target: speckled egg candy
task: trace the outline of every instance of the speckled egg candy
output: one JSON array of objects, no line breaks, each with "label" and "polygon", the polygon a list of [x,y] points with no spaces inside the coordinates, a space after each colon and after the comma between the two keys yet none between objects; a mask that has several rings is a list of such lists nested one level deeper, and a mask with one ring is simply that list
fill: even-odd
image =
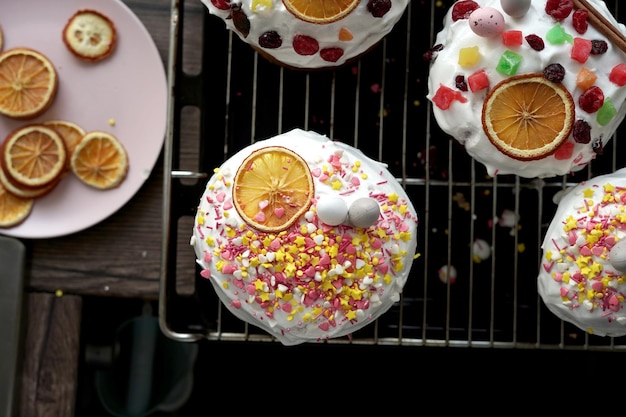
[{"label": "speckled egg candy", "polygon": [[609,261],[611,265],[617,270],[621,272],[626,272],[626,240],[620,240],[610,249],[609,256]]},{"label": "speckled egg candy", "polygon": [[473,11],[470,15],[468,21],[473,32],[477,35],[483,37],[493,37],[499,35],[504,31],[505,23],[502,13],[496,9],[489,7],[482,7]]},{"label": "speckled egg candy", "polygon": [[531,0],[501,0],[501,6],[504,12],[508,15],[515,18],[520,18],[526,15],[526,14],[530,8]]}]

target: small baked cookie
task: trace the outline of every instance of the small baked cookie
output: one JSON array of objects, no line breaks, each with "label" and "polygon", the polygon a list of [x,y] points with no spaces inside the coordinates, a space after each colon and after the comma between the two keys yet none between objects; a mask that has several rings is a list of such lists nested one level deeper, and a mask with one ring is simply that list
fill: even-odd
[{"label": "small baked cookie", "polygon": [[114,24],[108,17],[97,11],[88,9],[79,10],[69,19],[64,28],[63,33],[63,41],[72,54],[80,59],[91,62],[97,62],[111,55],[115,49],[117,38],[117,32]]}]

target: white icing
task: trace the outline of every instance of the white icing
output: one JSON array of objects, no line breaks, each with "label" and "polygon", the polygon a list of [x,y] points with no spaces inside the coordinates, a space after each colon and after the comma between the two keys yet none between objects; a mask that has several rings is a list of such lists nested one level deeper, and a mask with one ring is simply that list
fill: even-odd
[{"label": "white icing", "polygon": [[[514,174],[530,178],[563,175],[580,170],[596,157],[591,144],[599,137],[605,147],[626,114],[626,87],[620,87],[608,80],[609,71],[617,64],[626,62],[626,55],[608,41],[606,37],[590,24],[586,33],[579,35],[572,26],[572,14],[560,23],[567,33],[574,37],[580,37],[591,40],[605,40],[609,44],[607,52],[601,55],[591,55],[586,63],[582,64],[570,58],[571,44],[553,45],[546,40],[546,33],[558,23],[545,12],[546,1],[533,1],[524,17],[514,18],[504,14],[506,30],[521,30],[523,37],[534,33],[544,40],[545,50],[534,51],[524,39],[520,47],[506,47],[499,36],[490,38],[477,36],[470,27],[466,18],[452,22],[452,8],[449,9],[444,19],[444,27],[437,35],[434,45],[441,44],[443,49],[435,54],[431,64],[428,83],[429,87],[428,99],[432,99],[441,84],[455,89],[455,77],[460,74],[467,76],[484,67],[492,87],[506,77],[495,70],[503,51],[509,49],[521,54],[523,58],[517,74],[540,72],[549,64],[558,63],[565,67],[566,75],[562,83],[570,92],[576,105],[576,119],[583,119],[591,125],[591,142],[587,144],[576,143],[571,157],[559,161],[553,156],[534,161],[520,161],[502,154],[489,140],[483,132],[481,119],[483,102],[488,90],[461,92],[468,101],[464,103],[455,101],[449,109],[443,110],[433,104],[434,115],[440,128],[461,143],[472,157],[486,166],[489,175]],[[603,90],[605,98],[610,98],[618,113],[606,126],[600,126],[596,120],[597,113],[589,114],[578,107],[578,99],[582,91],[576,87],[576,76],[583,65],[598,76],[595,84]],[[458,63],[460,48],[478,46],[481,56],[480,62],[474,68],[462,68]],[[616,21],[602,1],[590,0],[588,1],[622,32],[626,34],[626,27]],[[477,0],[481,7],[490,7],[503,11],[499,0]],[[571,133],[568,141],[574,143]]]},{"label": "white icing", "polygon": [[[556,212],[546,232],[542,245],[543,252],[538,277],[538,291],[548,309],[560,318],[573,324],[583,330],[599,336],[626,336],[626,313],[624,299],[626,292],[625,275],[611,264],[610,258],[618,242],[626,242],[626,218],[624,214],[626,207],[626,167],[614,173],[593,178],[579,184],[561,198]],[[566,297],[562,297],[561,289],[567,289]],[[569,274],[569,283],[561,275]]]},{"label": "white icing", "polygon": [[[381,17],[374,17],[367,9],[368,0],[362,0],[352,12],[340,20],[326,24],[317,24],[300,20],[287,10],[281,0],[268,0],[268,10],[252,12],[254,0],[242,0],[241,9],[247,17],[250,23],[250,30],[248,35],[244,37],[235,27],[233,19],[229,19],[230,10],[221,10],[212,5],[211,0],[201,0],[211,13],[223,19],[227,29],[231,30],[237,34],[241,40],[265,52],[286,65],[295,68],[309,69],[341,66],[349,60],[366,52],[374,46],[386,35],[391,31],[396,23],[402,16],[409,0],[391,0],[391,7],[387,13]],[[324,48],[340,48],[344,50],[343,55],[335,62],[330,62],[321,58],[319,52],[309,56],[297,55],[292,46],[292,39],[299,34],[309,36],[318,41],[320,50]],[[273,49],[264,48],[259,45],[259,36],[270,30],[276,31],[282,37],[282,44],[279,48]],[[347,41],[338,40],[339,31],[343,28],[348,29],[354,39]]]},{"label": "white icing", "polygon": [[[397,301],[407,279],[416,252],[418,217],[403,188],[382,163],[373,160],[354,148],[316,133],[296,129],[272,138],[256,142],[232,156],[210,178],[199,204],[191,242],[204,277],[210,280],[223,303],[234,315],[269,332],[284,344],[289,345],[348,335],[368,324],[384,313]],[[232,204],[231,188],[234,176],[244,159],[253,151],[268,146],[284,146],[299,154],[309,165],[313,177],[315,192],[311,209],[283,234],[267,235],[247,227]],[[316,203],[331,197],[343,197],[346,208],[359,198],[373,198],[379,203],[380,217],[371,227],[364,229],[343,224],[334,227],[323,224],[316,216]],[[302,263],[289,273],[284,267],[297,265],[298,252],[305,258],[320,258]],[[310,305],[311,287],[325,294]],[[311,239],[305,244],[299,244],[294,239]],[[340,235],[342,244],[333,243]],[[260,297],[268,297],[259,304]],[[313,250],[306,253],[305,246]],[[320,260],[325,256],[329,262]]]}]

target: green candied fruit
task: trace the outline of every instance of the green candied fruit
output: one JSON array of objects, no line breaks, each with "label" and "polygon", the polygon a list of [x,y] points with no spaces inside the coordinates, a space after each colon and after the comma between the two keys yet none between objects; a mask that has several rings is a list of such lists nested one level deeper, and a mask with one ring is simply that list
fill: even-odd
[{"label": "green candied fruit", "polygon": [[558,45],[562,44],[566,42],[573,43],[573,38],[570,34],[566,33],[565,29],[558,23],[546,33],[546,39],[550,44]]},{"label": "green candied fruit", "polygon": [[597,117],[597,121],[599,125],[604,126],[608,124],[611,120],[617,114],[617,110],[613,105],[609,96],[604,101],[603,106],[598,110]]},{"label": "green candied fruit", "polygon": [[506,50],[501,56],[496,68],[496,71],[501,74],[510,76],[516,74],[522,59],[522,55],[512,51]]}]

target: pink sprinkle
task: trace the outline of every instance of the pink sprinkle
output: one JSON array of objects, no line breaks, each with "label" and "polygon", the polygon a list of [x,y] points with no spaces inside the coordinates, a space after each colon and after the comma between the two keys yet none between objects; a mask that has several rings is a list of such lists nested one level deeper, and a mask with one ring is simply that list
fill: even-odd
[{"label": "pink sprinkle", "polygon": [[320,265],[325,266],[329,265],[330,263],[330,256],[326,254],[321,257],[323,258],[320,258]]},{"label": "pink sprinkle", "polygon": [[569,243],[570,245],[574,245],[576,243],[577,239],[577,235],[575,231],[576,230],[572,230],[568,233]]},{"label": "pink sprinkle", "polygon": [[256,291],[256,289],[254,285],[252,284],[250,284],[246,286],[246,292],[250,295],[254,295]]},{"label": "pink sprinkle", "polygon": [[592,254],[591,250],[587,246],[584,246],[580,247],[580,252],[582,256],[591,256]]},{"label": "pink sprinkle", "polygon": [[225,210],[228,210],[232,208],[233,207],[232,202],[232,201],[228,200],[230,201],[226,201],[223,205],[223,209]]},{"label": "pink sprinkle", "polygon": [[329,323],[327,322],[323,322],[317,327],[321,330],[324,331],[328,331],[330,327]]},{"label": "pink sprinkle", "polygon": [[285,212],[285,209],[281,207],[278,207],[274,209],[274,213],[278,218],[282,218]]},{"label": "pink sprinkle", "polygon": [[220,255],[222,259],[227,260],[233,260],[234,258],[234,256],[229,250],[225,249],[227,250],[223,250]]},{"label": "pink sprinkle", "polygon": [[285,312],[290,313],[292,310],[292,305],[288,303],[284,303],[286,304],[282,304],[281,309]]},{"label": "pink sprinkle", "polygon": [[601,256],[604,252],[604,248],[600,246],[594,246],[592,249],[592,253],[596,256]]},{"label": "pink sprinkle", "polygon": [[219,192],[216,196],[216,197],[219,202],[223,202],[225,200],[226,194],[223,192]]},{"label": "pink sprinkle", "polygon": [[205,252],[204,261],[208,263],[212,262],[212,255],[209,251]]},{"label": "pink sprinkle", "polygon": [[321,174],[322,173],[321,168],[317,167],[312,170],[311,171],[312,176],[317,177],[319,177]]},{"label": "pink sprinkle", "polygon": [[603,289],[603,285],[601,281],[594,281],[591,286],[594,291],[598,292],[602,290]]},{"label": "pink sprinkle", "polygon": [[261,223],[265,222],[266,218],[264,213],[261,211],[260,211],[254,216],[254,220],[260,223]]},{"label": "pink sprinkle", "polygon": [[237,269],[237,267],[235,265],[231,264],[225,264],[222,269],[222,273],[227,274],[233,274]]},{"label": "pink sprinkle", "polygon": [[548,264],[544,263],[543,266],[547,273],[548,272],[549,272],[554,264],[554,262],[552,262]]},{"label": "pink sprinkle", "polygon": [[619,309],[619,300],[617,296],[613,294],[609,299],[609,308],[613,311],[618,311]]},{"label": "pink sprinkle", "polygon": [[567,288],[565,287],[561,287],[560,290],[561,297],[567,297],[567,296],[569,292]]},{"label": "pink sprinkle", "polygon": [[562,278],[563,276],[561,272],[556,272],[554,278],[555,281],[558,282],[562,282]]},{"label": "pink sprinkle", "polygon": [[241,301],[237,299],[231,302],[231,304],[234,308],[239,309],[241,308]]},{"label": "pink sprinkle", "polygon": [[383,264],[379,264],[378,268],[379,270],[382,274],[386,274],[388,272],[388,268],[389,268],[388,264],[384,263]]},{"label": "pink sprinkle", "polygon": [[263,201],[260,201],[258,205],[261,210],[265,209],[269,204],[270,203],[266,200],[261,200]]},{"label": "pink sprinkle", "polygon": [[202,277],[207,279],[210,278],[211,274],[209,269],[203,269],[200,273],[200,274]]},{"label": "pink sprinkle", "polygon": [[244,281],[240,279],[237,279],[233,281],[233,283],[237,288],[242,289],[244,288]]},{"label": "pink sprinkle", "polygon": [[358,187],[360,185],[360,181],[358,177],[355,176],[351,178],[350,183],[353,185]]}]

